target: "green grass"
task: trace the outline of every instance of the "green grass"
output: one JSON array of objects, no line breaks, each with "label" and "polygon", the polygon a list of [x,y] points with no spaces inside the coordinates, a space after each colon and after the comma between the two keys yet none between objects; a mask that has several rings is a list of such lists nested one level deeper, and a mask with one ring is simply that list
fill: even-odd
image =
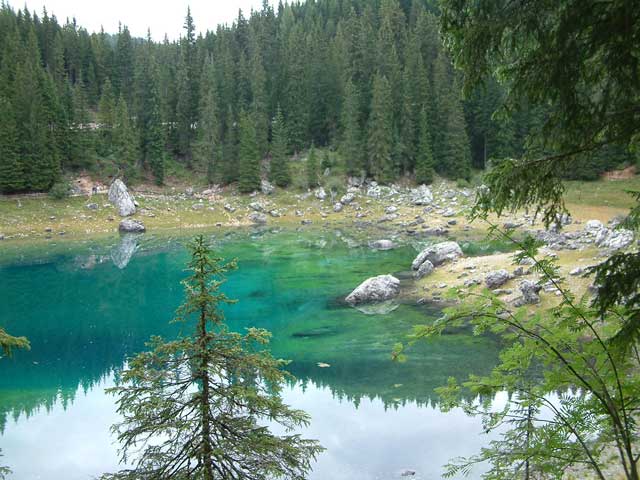
[{"label": "green grass", "polygon": [[603,180],[591,182],[582,182],[574,181],[566,182],[566,190],[565,199],[568,204],[599,206],[605,206],[615,208],[631,208],[635,203],[632,197],[624,192],[629,190],[634,191],[640,191],[640,175],[633,178],[622,180]]}]

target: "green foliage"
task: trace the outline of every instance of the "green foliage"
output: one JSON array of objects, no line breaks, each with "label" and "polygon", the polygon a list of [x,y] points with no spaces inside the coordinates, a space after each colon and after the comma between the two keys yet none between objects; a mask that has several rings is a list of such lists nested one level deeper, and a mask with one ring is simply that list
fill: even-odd
[{"label": "green foliage", "polygon": [[[460,385],[454,378],[440,391],[445,409],[460,407],[469,414],[481,416],[486,432],[497,431],[500,438],[489,443],[478,455],[465,459],[456,459],[449,465],[447,477],[467,472],[475,464],[489,462],[490,468],[483,478],[494,479],[560,478],[570,465],[582,465],[598,478],[606,480],[605,468],[613,461],[627,479],[638,479],[637,427],[634,416],[640,385],[640,361],[635,342],[630,354],[622,353],[614,340],[620,329],[628,323],[629,309],[617,306],[603,311],[591,305],[587,297],[578,299],[566,288],[552,259],[536,260],[536,241],[528,239],[519,244],[521,251],[514,256],[514,264],[526,257],[534,260],[533,270],[541,275],[540,283],[549,282],[561,292],[560,305],[532,314],[526,307],[516,308],[506,304],[489,292],[471,293],[458,290],[454,295],[465,300],[462,305],[445,310],[445,315],[434,324],[415,328],[413,341],[441,333],[447,327],[471,324],[476,335],[489,334],[500,336],[504,344],[499,363],[487,377],[473,376]],[[499,392],[509,392],[506,405],[500,409],[492,408],[492,398]],[[393,355],[403,355],[403,346],[398,346]],[[493,228],[494,233],[510,238],[509,234]],[[463,392],[471,392],[479,397],[472,400]]]},{"label": "green foliage", "polygon": [[114,128],[113,129],[113,144],[116,161],[120,170],[120,174],[129,179],[135,175],[134,168],[138,158],[138,143],[130,117],[127,105],[122,95],[117,103]]},{"label": "green foliage", "polygon": [[431,144],[431,130],[426,109],[422,109],[420,121],[420,135],[418,149],[418,153],[415,172],[416,179],[416,183],[421,184],[429,184],[433,182],[434,170],[433,154]]},{"label": "green foliage", "polygon": [[393,131],[392,102],[391,89],[388,81],[385,76],[379,74],[374,77],[372,102],[371,107],[371,116],[369,122],[368,142],[369,154],[368,172],[377,180],[384,183],[389,182],[393,176],[391,159],[393,143]]},{"label": "green foliage", "polygon": [[18,136],[14,111],[11,103],[0,95],[0,193],[11,193],[21,191],[24,187],[24,181],[22,167],[19,156],[17,146]]},{"label": "green foliage", "polygon": [[[118,411],[124,420],[113,427],[122,445],[122,458],[133,462],[133,469],[102,477],[110,479],[139,478],[265,479],[282,477],[302,480],[310,469],[310,463],[322,449],[316,441],[304,439],[290,430],[308,424],[309,418],[304,412],[292,409],[283,403],[280,394],[285,381],[291,377],[282,368],[287,362],[273,358],[265,349],[270,335],[265,330],[250,328],[243,334],[228,331],[220,305],[235,303],[220,290],[226,273],[235,268],[235,263],[225,264],[213,255],[201,235],[189,246],[192,257],[188,267],[191,274],[184,282],[186,298],[174,321],[182,322],[192,333],[169,343],[155,336],[149,345],[152,349],[133,358],[110,393],[117,396]],[[281,425],[287,433],[280,436],[272,434],[264,423],[268,421]]]},{"label": "green foliage", "polygon": [[254,119],[252,114],[243,113],[240,118],[239,131],[240,138],[239,155],[239,190],[244,193],[249,193],[260,189],[260,160],[261,160],[255,127]]},{"label": "green foliage", "polygon": [[319,174],[318,161],[315,149],[312,144],[307,156],[306,167],[306,172],[307,184],[309,188],[316,188],[319,184]]},{"label": "green foliage", "polygon": [[272,128],[271,153],[271,165],[270,178],[275,184],[281,187],[287,187],[291,182],[291,177],[289,165],[288,150],[288,136],[286,126],[284,122],[284,117],[279,106],[276,111],[276,115],[273,121]]},{"label": "green foliage", "polygon": [[345,89],[345,101],[342,116],[342,122],[343,136],[341,144],[341,152],[346,161],[346,166],[347,172],[351,175],[360,175],[364,169],[364,160],[362,140],[362,131],[360,123],[360,113],[359,109],[360,101],[359,95],[353,82],[349,80]]},{"label": "green foliage", "polygon": [[59,200],[69,197],[71,192],[71,188],[68,182],[64,181],[61,181],[54,183],[48,193],[50,197]]}]

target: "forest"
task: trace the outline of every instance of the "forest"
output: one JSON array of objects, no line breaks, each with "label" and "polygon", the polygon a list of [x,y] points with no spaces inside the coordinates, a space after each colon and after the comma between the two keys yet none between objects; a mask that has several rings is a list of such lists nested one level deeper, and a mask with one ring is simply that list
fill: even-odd
[{"label": "forest", "polygon": [[[103,178],[119,176],[131,182],[149,180],[163,185],[169,166],[177,164],[207,178],[209,183],[228,184],[236,182],[243,193],[258,188],[264,163],[272,165],[267,175],[279,186],[287,186],[292,180],[287,168],[291,157],[315,145],[337,151],[341,170],[347,175],[364,175],[386,184],[407,175],[419,183],[430,183],[434,172],[450,179],[468,179],[473,169],[483,169],[491,159],[520,156],[525,148],[533,148],[532,135],[546,114],[541,107],[505,111],[503,88],[491,77],[464,99],[460,93],[461,74],[455,71],[439,35],[438,8],[429,0],[322,0],[271,7],[266,1],[260,11],[240,12],[232,25],[220,25],[196,36],[196,21],[187,10],[182,37],[176,41],[133,38],[124,23],[117,32],[91,33],[70,18],[61,24],[54,14],[15,10],[3,1],[0,19],[0,193],[47,191],[67,173],[85,171]],[[584,160],[573,176],[590,179],[627,159],[623,151]],[[313,174],[299,183],[314,183]]]}]

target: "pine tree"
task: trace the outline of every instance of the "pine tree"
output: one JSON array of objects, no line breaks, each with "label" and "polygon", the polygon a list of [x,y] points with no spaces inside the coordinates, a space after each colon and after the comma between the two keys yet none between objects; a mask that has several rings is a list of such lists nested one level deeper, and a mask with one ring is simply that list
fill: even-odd
[{"label": "pine tree", "polygon": [[283,114],[279,106],[278,107],[272,125],[271,156],[271,165],[270,178],[277,186],[284,187],[288,186],[291,182],[291,177],[288,159],[288,136]]},{"label": "pine tree", "polygon": [[18,141],[18,135],[16,125],[16,121],[12,104],[9,100],[0,95],[0,192],[5,193],[12,193],[20,191],[24,189],[24,178],[17,145]]},{"label": "pine tree", "polygon": [[135,174],[134,168],[138,159],[138,151],[137,147],[138,141],[133,129],[126,102],[123,96],[120,96],[116,107],[115,122],[113,132],[114,155],[121,174],[126,178],[133,178]]},{"label": "pine tree", "polygon": [[87,105],[87,101],[84,90],[80,85],[76,85],[73,90],[73,109],[72,128],[71,151],[72,156],[70,165],[75,168],[86,168],[94,162],[95,144],[93,140],[93,131],[90,126],[91,120]]},{"label": "pine tree", "polygon": [[249,193],[260,189],[260,154],[256,136],[255,121],[251,113],[242,113],[240,118],[239,129],[240,142],[239,149],[239,190],[244,193]]},{"label": "pine tree", "polygon": [[103,86],[101,96],[98,107],[98,122],[100,126],[100,151],[102,155],[109,155],[113,149],[113,130],[115,122],[116,102],[111,83],[107,77]]},{"label": "pine tree", "polygon": [[427,109],[426,107],[422,109],[420,121],[420,130],[418,151],[417,155],[415,172],[416,182],[418,184],[429,184],[433,182],[434,168],[433,157],[431,143],[431,131]]},{"label": "pine tree", "polygon": [[218,163],[221,148],[220,141],[219,102],[217,96],[217,90],[215,80],[215,67],[212,59],[208,59],[202,77],[200,108],[197,136],[197,140],[195,148],[195,163],[198,169],[207,172],[207,178],[209,183],[213,183],[220,172],[220,166]]},{"label": "pine tree", "polygon": [[[114,427],[123,446],[123,458],[134,448],[139,456],[133,468],[107,477],[111,479],[142,478],[197,478],[212,480],[216,478],[265,480],[272,478],[304,478],[311,468],[310,462],[323,449],[316,441],[303,439],[298,435],[275,436],[265,425],[265,421],[274,422],[289,428],[307,425],[310,419],[304,412],[292,409],[283,403],[280,395],[284,382],[290,377],[282,368],[286,362],[273,358],[263,347],[268,343],[269,332],[251,327],[245,335],[228,331],[220,305],[235,303],[218,290],[226,273],[235,268],[235,264],[223,264],[221,259],[215,258],[200,235],[190,246],[191,260],[188,266],[191,274],[184,282],[186,297],[185,303],[179,308],[177,321],[183,322],[192,334],[167,343],[159,337],[152,338],[152,349],[133,358],[117,385],[108,391],[117,396],[118,410],[124,420]],[[144,440],[150,437],[156,440],[150,445]]]},{"label": "pine tree", "polygon": [[128,27],[120,25],[117,40],[115,55],[115,73],[113,77],[113,81],[115,89],[115,94],[124,98],[128,105],[133,104],[134,82],[134,57],[133,42]]},{"label": "pine tree", "polygon": [[317,157],[313,143],[308,153],[306,165],[307,183],[310,188],[314,188],[318,186],[319,182],[319,178],[318,163]]},{"label": "pine tree", "polygon": [[392,178],[393,121],[391,104],[392,102],[390,85],[385,76],[377,74],[374,79],[371,113],[369,121],[369,156],[368,173],[373,176],[376,180],[384,183],[389,182]]},{"label": "pine tree", "polygon": [[345,95],[341,121],[342,125],[342,134],[341,151],[346,163],[347,173],[351,175],[361,175],[364,169],[362,137],[362,133],[360,123],[360,101],[357,89],[350,78],[345,87]]}]

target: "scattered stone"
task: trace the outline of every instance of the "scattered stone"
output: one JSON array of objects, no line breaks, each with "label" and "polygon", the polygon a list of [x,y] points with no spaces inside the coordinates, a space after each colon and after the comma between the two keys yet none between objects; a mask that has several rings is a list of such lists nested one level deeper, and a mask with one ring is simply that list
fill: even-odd
[{"label": "scattered stone", "polygon": [[516,276],[522,276],[526,274],[524,269],[522,266],[518,266],[513,272],[513,275]]},{"label": "scattered stone", "polygon": [[344,206],[342,203],[338,202],[336,203],[335,203],[333,207],[333,211],[337,213],[341,212],[343,210]]},{"label": "scattered stone", "polygon": [[48,233],[52,232],[52,228],[51,227],[47,227],[43,230]]},{"label": "scattered stone", "polygon": [[538,283],[533,281],[527,280],[522,280],[519,285],[519,289],[522,293],[522,297],[520,297],[514,301],[515,306],[520,306],[528,304],[536,304],[540,302],[539,292],[542,288]]},{"label": "scattered stone", "polygon": [[249,215],[249,219],[255,224],[266,224],[267,222],[267,217],[265,214],[255,211],[257,212],[254,212]]},{"label": "scattered stone", "polygon": [[203,210],[204,208],[204,204],[202,203],[195,203],[197,204],[193,204],[191,208],[194,210]]},{"label": "scattered stone", "polygon": [[509,222],[505,222],[503,225],[504,228],[508,230],[512,230],[517,228],[521,226],[522,225],[521,223]]},{"label": "scattered stone", "polygon": [[448,225],[453,226],[457,225],[457,220],[453,219],[447,222]]},{"label": "scattered stone", "polygon": [[478,279],[469,279],[464,282],[464,286],[467,287],[469,287],[482,284],[480,283],[482,282]]},{"label": "scattered stone", "polygon": [[107,219],[109,221],[113,221],[116,219],[112,216],[108,216]]},{"label": "scattered stone", "polygon": [[227,203],[223,206],[224,210],[230,213],[233,213],[237,210],[233,206]]},{"label": "scattered stone", "polygon": [[327,363],[322,362],[318,362],[317,365],[320,368],[329,368],[331,365]]},{"label": "scattered stone", "polygon": [[281,217],[281,213],[277,210],[271,210],[269,213],[271,217],[276,218]]},{"label": "scattered stone", "polygon": [[632,231],[621,228],[617,229],[602,228],[598,233],[596,237],[596,243],[599,247],[616,250],[624,248],[630,245],[634,239],[634,235]]},{"label": "scattered stone", "polygon": [[485,276],[485,283],[488,288],[493,290],[505,284],[511,277],[509,273],[504,269],[499,270],[490,272]]},{"label": "scattered stone", "polygon": [[529,266],[534,265],[535,263],[534,259],[533,259],[529,257],[525,257],[520,260],[518,264],[520,265]]},{"label": "scattered stone", "polygon": [[136,210],[136,206],[133,198],[129,192],[125,184],[120,179],[116,179],[111,185],[108,192],[108,199],[118,210],[119,215],[123,217],[129,216],[134,214]]},{"label": "scattered stone", "polygon": [[262,204],[258,202],[251,202],[248,207],[256,212],[264,212],[264,208]]},{"label": "scattered stone", "polygon": [[347,193],[341,197],[340,202],[341,203],[345,205],[347,205],[351,203],[355,200],[355,196],[354,193],[350,192]]},{"label": "scattered stone", "polygon": [[386,214],[381,217],[378,221],[378,223],[382,223],[391,221],[396,220],[399,216],[399,215],[395,213],[393,214]]},{"label": "scattered stone", "polygon": [[433,195],[431,189],[425,185],[421,185],[416,188],[411,190],[409,195],[412,203],[420,206],[425,205],[429,205],[433,203]]},{"label": "scattered stone", "polygon": [[430,274],[434,269],[434,265],[429,260],[425,260],[419,267],[417,271],[415,272],[414,277],[418,280]]},{"label": "scattered stone", "polygon": [[295,215],[299,217],[305,216],[304,215],[304,211],[303,213],[301,210],[295,210]]},{"label": "scattered stone", "polygon": [[144,225],[141,221],[132,219],[125,219],[120,222],[119,227],[119,231],[123,232],[132,233],[140,233],[145,232],[146,229]]},{"label": "scattered stone", "polygon": [[392,249],[396,246],[393,241],[386,239],[380,239],[382,240],[378,240],[371,243],[371,248],[373,248],[379,250],[388,250]]},{"label": "scattered stone", "polygon": [[391,299],[397,296],[399,292],[400,280],[391,275],[380,275],[367,279],[362,283],[350,294],[346,297],[345,301],[353,306],[365,303],[371,303],[380,302]]},{"label": "scattered stone", "polygon": [[190,197],[192,197],[194,195],[194,191],[193,187],[187,187],[185,191],[185,194]]},{"label": "scattered stone", "polygon": [[86,205],[87,208],[91,210],[98,210],[99,207],[98,204],[94,203],[90,203]]},{"label": "scattered stone", "polygon": [[581,275],[585,272],[585,268],[581,267],[576,267],[569,272],[569,275],[573,276],[577,276]]},{"label": "scattered stone", "polygon": [[5,236],[4,234],[0,234],[0,241],[5,240]]},{"label": "scattered stone", "polygon": [[395,206],[391,205],[392,206],[387,206],[384,210],[386,215],[387,214],[393,214],[397,212],[398,210],[399,209]]},{"label": "scattered stone", "polygon": [[304,225],[308,225],[312,224],[312,221],[308,219],[303,219],[302,221],[301,219],[301,224]]},{"label": "scattered stone", "polygon": [[453,209],[447,208],[442,214],[443,217],[452,217],[456,215],[456,213]]},{"label": "scattered stone", "polygon": [[262,179],[264,180],[261,180],[261,192],[265,195],[270,195],[274,193],[275,189],[275,188],[271,183],[266,180]]},{"label": "scattered stone", "polygon": [[316,199],[323,201],[325,200],[327,195],[323,187],[319,187],[314,191],[314,195]]},{"label": "scattered stone", "polygon": [[448,261],[452,261],[457,259],[463,255],[463,253],[458,243],[451,241],[436,244],[426,248],[415,258],[412,264],[412,270],[418,270],[420,266],[428,259],[434,266],[438,266]]},{"label": "scattered stone", "polygon": [[586,222],[584,229],[587,233],[594,234],[594,235],[604,228],[605,228],[603,224],[598,220],[590,220]]},{"label": "scattered stone", "polygon": [[415,471],[411,470],[404,470],[401,474],[402,477],[414,476],[416,473]]}]

